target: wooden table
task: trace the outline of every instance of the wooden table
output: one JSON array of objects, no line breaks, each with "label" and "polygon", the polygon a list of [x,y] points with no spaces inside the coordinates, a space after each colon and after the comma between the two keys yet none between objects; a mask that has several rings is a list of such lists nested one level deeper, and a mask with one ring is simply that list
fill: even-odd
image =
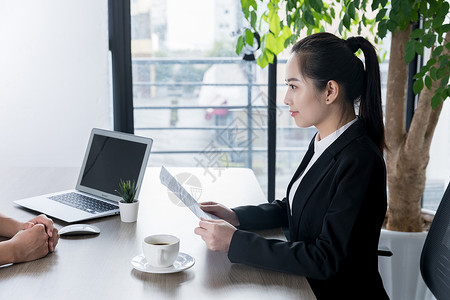
[{"label": "wooden table", "polygon": [[[232,264],[224,253],[216,253],[209,250],[199,236],[193,233],[199,221],[187,208],[176,203],[169,195],[166,188],[159,181],[159,168],[148,168],[139,198],[141,202],[137,223],[123,223],[118,215],[84,222],[96,225],[101,229],[101,235],[61,238],[55,252],[41,259],[31,262],[0,267],[0,299],[191,299],[272,299],[316,299],[304,277],[249,267],[244,265]],[[261,203],[267,201],[251,169],[239,168],[218,170],[198,168],[167,168],[171,173],[182,181],[190,178],[189,182],[200,201],[217,201],[231,207],[240,205]],[[78,174],[77,168],[0,168],[0,178],[2,185],[0,197],[0,208],[3,213],[23,221],[33,218],[37,213],[17,206],[11,201],[40,194],[74,188]],[[195,265],[189,269],[175,274],[157,274],[143,273],[134,269],[130,263],[131,259],[142,252],[141,243],[145,236],[158,233],[166,233],[178,236],[181,240],[180,251],[195,257]],[[281,231],[260,232],[267,237],[281,237]],[[57,229],[68,224],[54,220]]]}]

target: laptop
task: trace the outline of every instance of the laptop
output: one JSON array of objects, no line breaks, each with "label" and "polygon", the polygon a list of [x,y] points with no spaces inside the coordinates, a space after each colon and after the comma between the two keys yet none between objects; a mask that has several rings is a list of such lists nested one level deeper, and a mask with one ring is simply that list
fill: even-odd
[{"label": "laptop", "polygon": [[119,214],[118,202],[122,199],[116,190],[120,190],[118,184],[121,179],[135,181],[138,188],[136,198],[139,194],[153,141],[152,139],[124,133],[93,128],[91,133],[88,144],[75,189],[14,201],[17,205],[46,214],[54,218],[70,223],[112,215]]}]

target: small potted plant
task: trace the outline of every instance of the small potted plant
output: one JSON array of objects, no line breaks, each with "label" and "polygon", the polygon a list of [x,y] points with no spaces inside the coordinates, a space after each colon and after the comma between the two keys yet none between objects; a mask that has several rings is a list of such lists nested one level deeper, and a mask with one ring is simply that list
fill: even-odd
[{"label": "small potted plant", "polygon": [[139,205],[139,201],[135,198],[137,187],[134,180],[132,184],[130,180],[125,181],[121,179],[119,183],[119,190],[114,190],[123,198],[119,203],[120,214],[122,222],[136,222],[138,213]]}]

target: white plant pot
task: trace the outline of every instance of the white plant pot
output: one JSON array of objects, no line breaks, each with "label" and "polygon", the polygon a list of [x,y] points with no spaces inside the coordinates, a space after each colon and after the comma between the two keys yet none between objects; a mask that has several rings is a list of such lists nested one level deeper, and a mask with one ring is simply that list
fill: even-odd
[{"label": "white plant pot", "polygon": [[137,220],[138,213],[139,207],[139,202],[140,201],[136,200],[134,202],[130,203],[126,203],[121,201],[119,202],[119,206],[121,221],[129,223],[138,221]]},{"label": "white plant pot", "polygon": [[382,278],[384,286],[391,300],[429,300],[434,299],[433,295],[424,282],[420,273],[420,258],[427,232],[399,232],[382,229],[379,242],[380,246],[384,246],[389,248],[393,252],[393,256],[389,257],[385,257],[379,256],[378,261],[380,274]]}]

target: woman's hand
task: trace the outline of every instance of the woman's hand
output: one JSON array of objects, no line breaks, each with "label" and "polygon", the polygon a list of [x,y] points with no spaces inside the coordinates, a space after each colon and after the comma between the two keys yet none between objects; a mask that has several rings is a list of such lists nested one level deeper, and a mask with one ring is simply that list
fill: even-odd
[{"label": "woman's hand", "polygon": [[213,251],[220,252],[228,252],[231,241],[236,228],[227,222],[223,220],[203,220],[199,222],[199,227],[195,228],[194,232],[202,238],[205,242],[208,248]]},{"label": "woman's hand", "polygon": [[13,261],[14,263],[30,261],[35,260],[41,258],[45,256],[49,253],[49,238],[46,232],[44,225],[38,224],[33,226],[28,229],[20,231],[6,243],[12,244]]},{"label": "woman's hand", "polygon": [[214,202],[202,202],[204,203],[200,203],[200,208],[204,211],[208,213],[212,214],[236,227],[240,225],[239,220],[235,212],[232,210],[218,203]]}]

